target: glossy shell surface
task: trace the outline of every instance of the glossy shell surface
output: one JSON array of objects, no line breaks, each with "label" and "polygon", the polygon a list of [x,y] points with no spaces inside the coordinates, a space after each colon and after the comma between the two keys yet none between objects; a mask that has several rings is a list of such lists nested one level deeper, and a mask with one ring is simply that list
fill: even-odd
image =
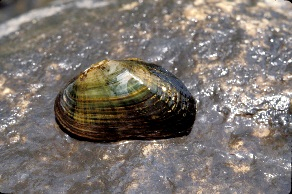
[{"label": "glossy shell surface", "polygon": [[71,80],[60,92],[57,96],[55,102],[55,112],[56,120],[61,128],[70,135],[78,139],[92,141],[109,142],[122,140],[139,139],[145,140],[169,138],[182,136],[190,134],[195,118],[196,109],[194,99],[183,83],[172,74],[158,65],[147,63],[137,59],[126,59],[124,60],[104,60],[93,65],[82,73]]}]

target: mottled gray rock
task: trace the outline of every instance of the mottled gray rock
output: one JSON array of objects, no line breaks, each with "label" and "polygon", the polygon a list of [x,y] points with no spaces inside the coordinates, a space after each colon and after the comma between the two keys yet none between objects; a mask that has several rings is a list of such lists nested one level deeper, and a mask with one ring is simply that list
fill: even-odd
[{"label": "mottled gray rock", "polygon": [[47,6],[50,2],[54,1],[52,0],[10,0],[0,0],[0,24],[11,18],[18,16],[33,9]]},{"label": "mottled gray rock", "polygon": [[[62,4],[56,3],[49,7],[33,10],[0,25],[0,192],[46,193],[50,192],[61,193],[166,193],[287,193],[291,190],[291,170],[292,88],[292,38],[291,34],[292,6],[288,1],[259,2],[255,1],[219,1],[213,0],[199,1],[132,1],[128,0],[94,1],[66,1]],[[159,64],[173,73],[183,81],[198,101],[197,117],[191,134],[186,137],[155,141],[127,141],[109,144],[102,144],[75,140],[62,132],[55,121],[53,107],[55,97],[61,88],[73,77],[94,63],[106,58],[118,59],[134,57]]]}]

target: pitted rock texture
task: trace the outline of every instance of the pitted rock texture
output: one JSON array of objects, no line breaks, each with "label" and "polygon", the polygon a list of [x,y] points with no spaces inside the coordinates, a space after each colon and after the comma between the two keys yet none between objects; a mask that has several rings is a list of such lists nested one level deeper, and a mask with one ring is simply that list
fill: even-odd
[{"label": "pitted rock texture", "polygon": [[[291,141],[292,119],[291,112],[292,86],[292,40],[291,35],[292,5],[287,1],[219,1],[213,0],[199,1],[138,1],[124,0],[96,1],[86,0],[84,1],[57,1],[50,6],[34,10],[0,24],[0,192],[9,193],[25,192],[30,193],[44,193],[49,191],[59,193],[192,193],[288,193],[291,189]],[[72,139],[61,130],[56,123],[53,108],[55,98],[60,90],[70,79],[98,61],[105,59],[121,59],[135,57],[161,65],[182,80],[198,102],[196,120],[190,135],[185,137],[155,141],[126,141],[109,144],[100,144]]]}]

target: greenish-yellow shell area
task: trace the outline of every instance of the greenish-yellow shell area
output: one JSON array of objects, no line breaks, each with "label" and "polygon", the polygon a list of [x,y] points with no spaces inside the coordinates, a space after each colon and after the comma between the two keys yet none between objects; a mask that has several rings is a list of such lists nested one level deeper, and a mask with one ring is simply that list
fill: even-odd
[{"label": "greenish-yellow shell area", "polygon": [[60,92],[56,98],[55,103],[55,111],[56,119],[61,128],[72,136],[78,138],[91,141],[109,142],[114,141],[136,139],[159,139],[183,136],[189,134],[195,119],[195,100],[182,82],[173,75],[158,65],[147,63],[137,59],[126,59],[124,60],[104,60],[93,65],[78,76],[72,79]]}]

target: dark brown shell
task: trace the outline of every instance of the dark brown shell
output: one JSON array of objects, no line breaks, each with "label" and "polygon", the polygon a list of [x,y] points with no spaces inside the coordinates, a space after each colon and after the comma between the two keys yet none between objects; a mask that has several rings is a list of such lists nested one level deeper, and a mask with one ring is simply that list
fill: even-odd
[{"label": "dark brown shell", "polygon": [[129,59],[127,60],[105,60],[93,65],[78,76],[71,80],[56,98],[54,107],[56,119],[61,128],[75,138],[93,141],[107,142],[123,140],[138,139],[145,140],[169,138],[183,136],[189,134],[195,119],[195,115],[196,111],[194,98],[181,81],[162,67],[135,59]]}]

